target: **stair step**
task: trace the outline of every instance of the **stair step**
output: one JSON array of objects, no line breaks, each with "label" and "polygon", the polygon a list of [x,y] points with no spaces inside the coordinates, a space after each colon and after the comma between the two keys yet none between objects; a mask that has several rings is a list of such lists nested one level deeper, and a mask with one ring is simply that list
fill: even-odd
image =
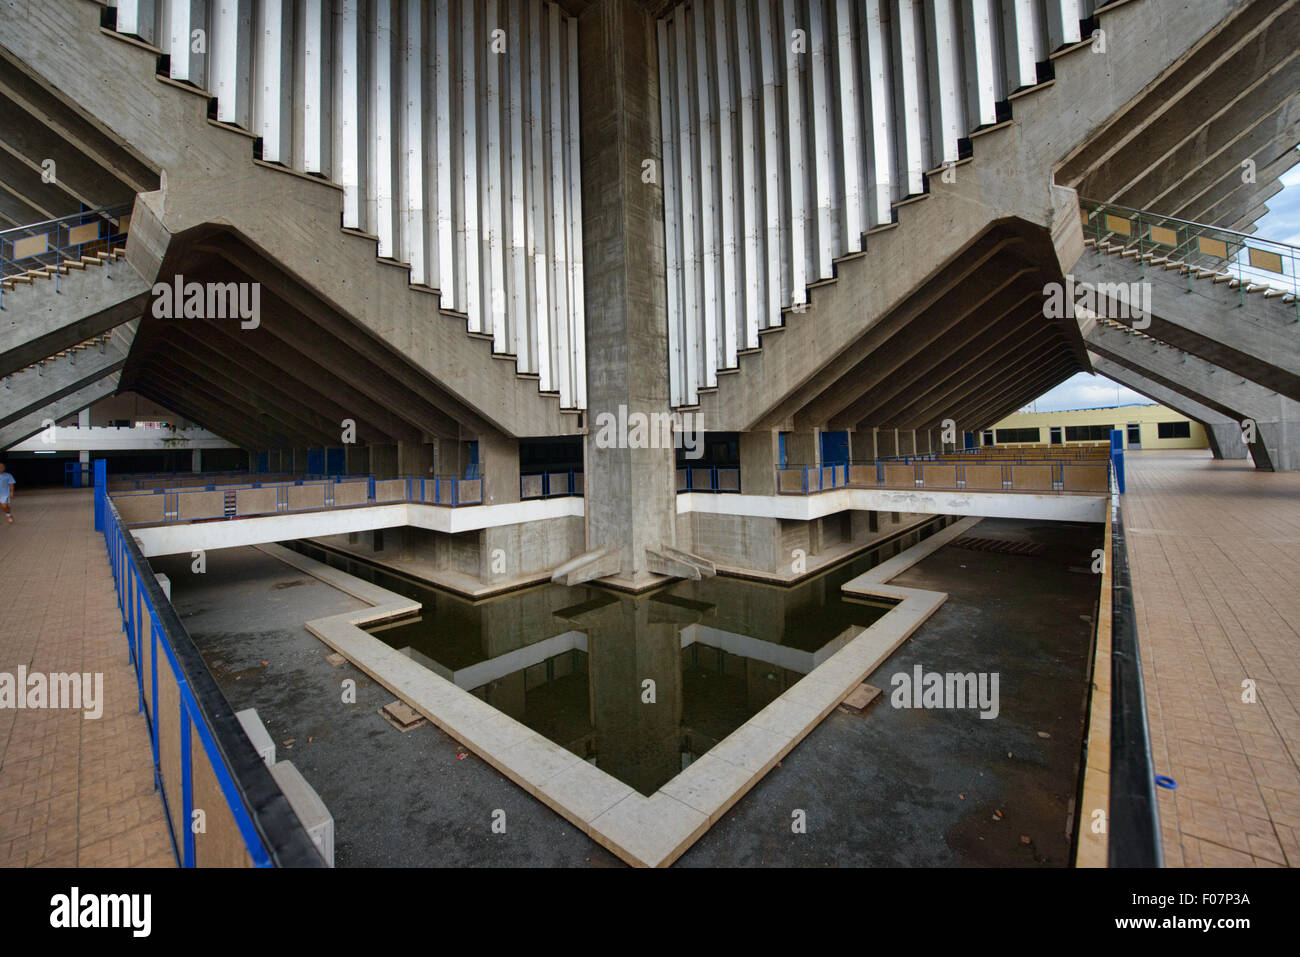
[{"label": "stair step", "polygon": [[1283,295],[1282,291],[1275,288],[1270,288],[1264,292],[1264,298],[1267,299],[1277,298]]}]

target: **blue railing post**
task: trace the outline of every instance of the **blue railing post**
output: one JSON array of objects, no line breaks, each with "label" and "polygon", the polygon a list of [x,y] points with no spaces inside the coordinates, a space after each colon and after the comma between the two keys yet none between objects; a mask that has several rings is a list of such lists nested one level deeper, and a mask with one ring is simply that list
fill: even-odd
[{"label": "blue railing post", "polygon": [[1110,447],[1110,458],[1114,469],[1117,489],[1122,496],[1125,492],[1125,485],[1123,435],[1122,430],[1112,430],[1110,436],[1111,440]]},{"label": "blue railing post", "polygon": [[106,483],[106,459],[96,459],[94,463],[95,509],[95,530],[102,532],[104,528],[104,499],[107,494]]}]

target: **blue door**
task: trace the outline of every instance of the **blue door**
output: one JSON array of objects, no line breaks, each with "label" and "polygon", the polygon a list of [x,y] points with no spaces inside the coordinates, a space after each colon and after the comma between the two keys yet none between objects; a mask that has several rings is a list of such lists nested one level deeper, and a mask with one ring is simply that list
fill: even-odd
[{"label": "blue door", "polygon": [[341,447],[339,448],[331,448],[327,450],[326,473],[332,475],[340,475],[344,473],[346,466],[346,456],[345,449]]},{"label": "blue door", "polygon": [[309,449],[307,456],[307,473],[314,475],[320,475],[325,473],[325,449]]},{"label": "blue door", "polygon": [[827,465],[848,464],[849,458],[848,431],[843,431],[821,432],[821,450],[822,464]]}]

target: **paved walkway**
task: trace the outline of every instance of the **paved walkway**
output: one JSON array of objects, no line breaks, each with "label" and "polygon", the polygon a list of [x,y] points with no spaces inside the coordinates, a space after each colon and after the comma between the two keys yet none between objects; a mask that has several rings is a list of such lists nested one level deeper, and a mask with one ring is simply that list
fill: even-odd
[{"label": "paved walkway", "polygon": [[[1176,779],[1177,791],[1157,789],[1167,866],[1300,866],[1300,566],[1300,473],[1261,473],[1244,462],[1214,462],[1207,452],[1140,452],[1127,456],[1128,486],[1123,507],[1132,565],[1137,618],[1156,772]],[[1254,681],[1256,703],[1243,702],[1243,681]]]},{"label": "paved walkway", "polygon": [[81,672],[103,673],[103,713],[98,719],[87,718],[82,710],[57,709],[37,710],[0,708],[0,866],[175,866],[160,797],[154,790],[148,729],[141,713],[102,536],[94,532],[91,492],[83,490],[39,490],[26,493],[19,487],[13,504],[15,523],[0,522],[0,580],[3,584],[3,602],[0,606],[0,671],[14,676],[21,665],[30,673]]}]

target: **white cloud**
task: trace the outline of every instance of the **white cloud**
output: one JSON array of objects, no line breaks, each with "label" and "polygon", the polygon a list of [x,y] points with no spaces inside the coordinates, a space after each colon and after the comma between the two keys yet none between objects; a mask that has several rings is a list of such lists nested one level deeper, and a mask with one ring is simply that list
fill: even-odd
[{"label": "white cloud", "polygon": [[1039,397],[1033,405],[1039,411],[1059,411],[1095,408],[1107,408],[1119,405],[1152,404],[1151,400],[1103,376],[1086,373],[1079,373]]}]

